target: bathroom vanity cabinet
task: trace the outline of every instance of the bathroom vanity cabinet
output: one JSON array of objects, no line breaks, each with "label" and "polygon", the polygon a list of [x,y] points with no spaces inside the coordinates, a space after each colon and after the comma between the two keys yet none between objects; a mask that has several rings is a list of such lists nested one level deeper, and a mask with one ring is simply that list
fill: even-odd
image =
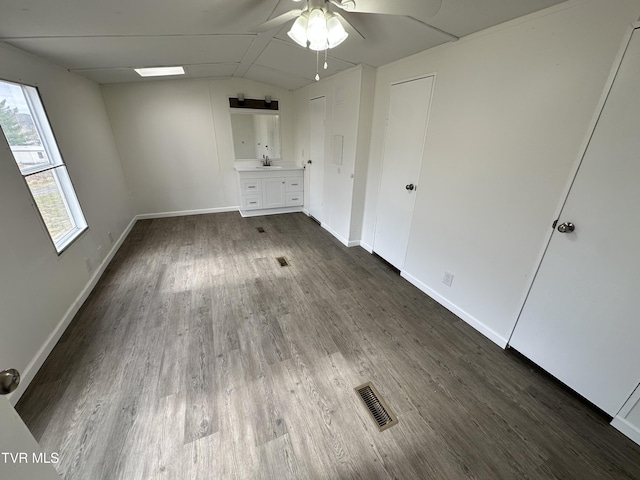
[{"label": "bathroom vanity cabinet", "polygon": [[287,166],[278,165],[269,167],[255,166],[235,166],[238,173],[240,198],[240,213],[244,216],[252,216],[296,212],[302,211],[304,195],[303,168],[295,165]]}]

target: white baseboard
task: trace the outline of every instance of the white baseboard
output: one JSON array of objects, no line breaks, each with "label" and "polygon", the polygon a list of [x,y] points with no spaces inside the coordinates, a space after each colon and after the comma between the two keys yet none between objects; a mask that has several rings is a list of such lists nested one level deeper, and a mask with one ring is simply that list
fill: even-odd
[{"label": "white baseboard", "polygon": [[101,277],[109,264],[137,221],[137,217],[134,217],[115,243],[78,296],[68,309],[54,330],[49,336],[36,355],[28,365],[21,373],[21,381],[19,386],[12,394],[8,395],[8,399],[14,407],[43,364],[79,310],[95,287]]},{"label": "white baseboard", "polygon": [[348,247],[352,247],[361,245],[359,240],[351,241],[348,240],[339,234],[328,225],[325,223],[321,223],[321,227],[325,229],[326,230],[343,244]]},{"label": "white baseboard", "polygon": [[327,224],[325,223],[321,223],[321,227],[325,229],[326,230],[337,239],[344,245],[348,247],[350,246],[348,240],[343,237],[334,230]]},{"label": "white baseboard", "polygon": [[166,212],[140,214],[135,217],[136,220],[151,219],[182,216],[197,215],[215,213],[231,212],[240,210],[238,206],[232,206],[228,207],[222,207],[203,209]]},{"label": "white baseboard", "polygon": [[359,246],[366,250],[368,252],[372,254],[373,252],[373,247],[365,242],[364,241],[360,241],[359,244]]},{"label": "white baseboard", "polygon": [[498,334],[471,315],[451,302],[441,295],[405,271],[401,271],[401,276],[453,313],[502,348],[506,348],[507,344],[507,339]]},{"label": "white baseboard", "polygon": [[617,416],[612,419],[611,425],[633,441],[639,445],[640,445],[640,429],[636,426],[632,424],[622,417]]}]

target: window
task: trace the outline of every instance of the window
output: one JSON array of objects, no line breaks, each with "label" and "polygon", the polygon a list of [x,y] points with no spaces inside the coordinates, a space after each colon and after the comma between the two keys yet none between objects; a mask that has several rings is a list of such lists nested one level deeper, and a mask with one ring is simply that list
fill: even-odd
[{"label": "window", "polygon": [[88,227],[85,220],[66,168],[59,151],[52,131],[36,88],[4,81],[0,81],[0,125],[18,167],[30,191],[45,226],[59,254]]}]

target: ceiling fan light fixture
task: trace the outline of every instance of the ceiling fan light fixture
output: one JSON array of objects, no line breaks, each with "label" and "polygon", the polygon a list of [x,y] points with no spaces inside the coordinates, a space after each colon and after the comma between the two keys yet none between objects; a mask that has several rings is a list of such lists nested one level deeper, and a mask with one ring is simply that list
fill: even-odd
[{"label": "ceiling fan light fixture", "polygon": [[331,14],[326,23],[327,29],[327,38],[328,48],[333,48],[339,45],[348,37],[348,33],[346,32],[339,19],[335,14]]},{"label": "ceiling fan light fixture", "polygon": [[[325,51],[325,57],[324,68],[328,69],[327,60],[327,50],[335,47],[341,44],[349,36],[341,22],[339,16],[331,12],[325,6],[330,2],[343,8],[343,4],[348,5],[355,6],[354,0],[308,0],[307,7],[300,15],[293,24],[291,28],[287,33],[292,40],[304,48],[307,47],[311,50],[316,52]],[[319,80],[318,66],[319,62],[319,53],[316,59],[316,74],[315,79]]]},{"label": "ceiling fan light fixture", "polygon": [[317,46],[321,43],[326,47],[327,33],[327,21],[325,13],[321,8],[315,8],[309,13],[308,25],[306,34],[310,44]]},{"label": "ceiling fan light fixture", "polygon": [[328,45],[326,39],[322,39],[322,40],[317,42],[311,43],[309,43],[309,49],[315,51],[323,51],[327,49]]},{"label": "ceiling fan light fixture", "polygon": [[299,45],[306,49],[307,45],[307,33],[308,21],[306,15],[300,15],[296,20],[289,31],[287,33],[290,38]]}]

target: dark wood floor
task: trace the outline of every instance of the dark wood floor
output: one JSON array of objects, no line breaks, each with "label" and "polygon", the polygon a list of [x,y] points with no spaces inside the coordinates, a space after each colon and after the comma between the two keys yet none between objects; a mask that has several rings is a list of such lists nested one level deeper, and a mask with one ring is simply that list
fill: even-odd
[{"label": "dark wood floor", "polygon": [[[503,351],[398,276],[382,262],[359,248],[346,249],[304,214],[248,218],[232,213],[139,221],[99,283],[19,403],[18,411],[46,451],[60,453],[59,471],[65,479],[170,479],[257,478],[540,479],[640,479],[640,448],[609,426],[606,418],[512,352]],[[399,424],[379,433],[352,388],[372,380],[399,418]],[[277,256],[286,256],[291,266],[279,267]]]}]

